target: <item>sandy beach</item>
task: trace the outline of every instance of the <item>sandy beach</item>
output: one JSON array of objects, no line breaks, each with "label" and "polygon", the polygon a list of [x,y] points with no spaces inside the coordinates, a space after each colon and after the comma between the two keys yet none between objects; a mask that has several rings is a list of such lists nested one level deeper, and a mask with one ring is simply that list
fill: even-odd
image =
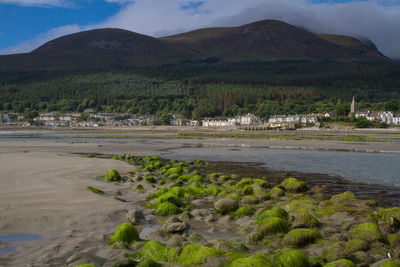
[{"label": "sandy beach", "polygon": [[105,173],[107,169],[113,168],[117,169],[123,173],[128,171],[133,167],[123,162],[103,159],[84,158],[78,155],[62,154],[47,152],[32,153],[0,153],[1,166],[0,185],[0,234],[17,234],[21,233],[42,235],[44,240],[10,244],[17,247],[17,252],[0,257],[0,266],[63,266],[68,258],[77,253],[85,253],[89,249],[106,258],[115,252],[106,248],[107,244],[104,239],[104,235],[108,233],[125,219],[126,210],[132,207],[132,203],[126,203],[116,200],[111,197],[99,196],[84,189],[89,185],[111,193],[117,190],[122,190],[121,185],[106,184],[98,178]]}]

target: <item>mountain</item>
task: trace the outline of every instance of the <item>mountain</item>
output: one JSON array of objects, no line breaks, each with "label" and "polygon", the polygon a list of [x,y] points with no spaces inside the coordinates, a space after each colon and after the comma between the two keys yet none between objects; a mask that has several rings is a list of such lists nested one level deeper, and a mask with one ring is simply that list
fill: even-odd
[{"label": "mountain", "polygon": [[342,61],[365,60],[388,60],[371,45],[367,45],[352,37],[333,35],[318,35],[280,21],[272,20],[265,20],[238,27],[214,28],[207,28],[167,37],[156,38],[120,29],[101,29],[82,32],[61,37],[46,43],[30,53],[0,56],[0,68],[7,69],[69,69],[86,68],[93,69],[117,67],[155,66],[185,62],[231,62],[254,61],[297,60],[327,60]]},{"label": "mountain", "polygon": [[108,28],[106,29],[101,29],[86,31],[64,36],[48,42],[38,48],[30,53],[5,56],[0,57],[0,65],[22,68],[59,69],[116,67],[124,66],[160,65],[180,62],[188,59],[192,60],[196,58],[196,54],[191,51],[177,45],[166,42],[159,39],[125,30]]},{"label": "mountain", "polygon": [[317,35],[283,22],[274,20],[265,20],[238,27],[216,28],[202,29],[186,33],[162,38],[162,39],[174,44],[182,45],[196,52],[201,56],[207,58],[214,58],[226,62],[251,61],[288,60],[337,60],[341,61],[362,60],[380,60],[385,58],[380,53],[357,40],[351,37],[335,35]]}]

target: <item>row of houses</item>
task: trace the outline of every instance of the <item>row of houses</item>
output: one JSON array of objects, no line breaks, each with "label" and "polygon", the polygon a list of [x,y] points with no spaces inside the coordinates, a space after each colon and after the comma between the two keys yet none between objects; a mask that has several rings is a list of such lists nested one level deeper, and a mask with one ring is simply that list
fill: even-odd
[{"label": "row of houses", "polygon": [[369,121],[376,122],[384,122],[388,124],[399,125],[400,125],[400,113],[396,113],[389,111],[376,112],[372,112],[368,110],[366,110],[360,109],[362,110],[357,110],[354,114],[355,118],[363,117],[367,118]]},{"label": "row of houses", "polygon": [[270,117],[268,121],[268,126],[272,128],[296,128],[299,126],[316,125],[319,123],[318,120],[318,115],[316,114],[301,115],[297,114],[299,115],[275,115]]}]

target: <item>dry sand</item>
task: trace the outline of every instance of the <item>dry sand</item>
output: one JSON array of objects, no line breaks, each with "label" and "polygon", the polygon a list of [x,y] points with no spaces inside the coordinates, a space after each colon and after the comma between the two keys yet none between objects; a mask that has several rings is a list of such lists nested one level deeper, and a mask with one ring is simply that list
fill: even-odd
[{"label": "dry sand", "polygon": [[[77,155],[42,152],[33,152],[31,153],[0,153],[0,164],[1,168],[0,181],[0,234],[18,234],[22,233],[43,235],[43,240],[10,244],[17,247],[17,252],[0,257],[0,266],[64,266],[68,258],[75,254],[90,252],[95,255],[106,259],[115,258],[115,252],[107,248],[106,234],[110,233],[117,225],[125,220],[126,211],[135,204],[122,202],[113,198],[113,190],[125,190],[130,185],[107,184],[99,178],[107,169],[114,168],[124,173],[133,168],[126,163],[107,159],[85,158]],[[105,196],[100,196],[86,190],[88,185],[101,189],[112,194]]]}]

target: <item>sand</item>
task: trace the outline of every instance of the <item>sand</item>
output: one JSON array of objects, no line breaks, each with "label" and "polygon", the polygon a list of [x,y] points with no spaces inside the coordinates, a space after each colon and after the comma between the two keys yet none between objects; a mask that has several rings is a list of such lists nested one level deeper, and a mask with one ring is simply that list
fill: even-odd
[{"label": "sand", "polygon": [[[32,153],[0,153],[1,172],[0,177],[0,234],[18,234],[22,233],[43,235],[43,240],[18,243],[11,244],[17,247],[17,252],[0,257],[0,266],[64,266],[68,258],[74,254],[92,251],[94,255],[104,258],[113,258],[115,252],[107,248],[106,234],[110,233],[117,225],[125,220],[126,211],[135,205],[131,203],[125,203],[114,199],[112,195],[116,189],[124,190],[130,185],[116,185],[104,182],[99,178],[110,168],[114,168],[123,173],[133,168],[125,162],[106,159],[86,158],[76,155],[45,152],[34,152]],[[100,189],[111,194],[108,196],[99,196],[84,189],[89,185]]]}]

